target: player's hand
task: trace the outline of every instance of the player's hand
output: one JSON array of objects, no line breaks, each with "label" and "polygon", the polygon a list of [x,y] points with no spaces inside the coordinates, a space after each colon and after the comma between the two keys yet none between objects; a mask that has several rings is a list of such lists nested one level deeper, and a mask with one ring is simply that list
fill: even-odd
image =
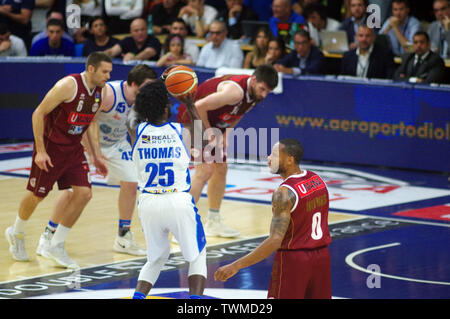
[{"label": "player's hand", "polygon": [[108,171],[106,163],[107,159],[106,158],[103,154],[101,154],[95,158],[93,163],[96,169],[96,172],[103,176],[104,177],[106,177],[108,173]]},{"label": "player's hand", "polygon": [[171,65],[171,66],[165,69],[161,75],[160,78],[163,81],[165,81],[167,76],[171,69],[174,69],[172,68],[179,66],[177,65]]},{"label": "player's hand", "polygon": [[239,270],[237,266],[233,263],[226,265],[221,267],[215,272],[214,277],[215,280],[219,280],[223,282],[224,282],[236,274]]},{"label": "player's hand", "polygon": [[190,106],[194,104],[194,100],[195,92],[191,92],[191,93],[186,94],[177,98],[179,101],[187,106]]},{"label": "player's hand", "polygon": [[54,167],[51,160],[49,156],[46,152],[37,152],[34,160],[37,166],[42,170],[43,170],[48,173],[49,171],[49,167]]}]

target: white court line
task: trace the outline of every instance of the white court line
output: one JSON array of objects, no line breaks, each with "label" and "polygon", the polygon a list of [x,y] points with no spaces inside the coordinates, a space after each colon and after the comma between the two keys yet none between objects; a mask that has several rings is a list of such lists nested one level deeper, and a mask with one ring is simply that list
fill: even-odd
[{"label": "white court line", "polygon": [[450,282],[434,281],[418,279],[392,275],[370,271],[356,264],[353,260],[356,256],[360,255],[367,252],[385,248],[387,248],[401,245],[401,243],[397,242],[378,246],[370,247],[356,251],[346,256],[345,261],[349,266],[355,269],[372,275],[389,278],[399,280],[414,282],[430,284],[445,285],[450,285]]}]

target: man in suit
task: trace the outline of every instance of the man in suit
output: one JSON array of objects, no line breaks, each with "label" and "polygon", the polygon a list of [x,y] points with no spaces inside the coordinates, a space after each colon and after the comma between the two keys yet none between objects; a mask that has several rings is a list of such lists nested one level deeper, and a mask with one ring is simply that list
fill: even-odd
[{"label": "man in suit", "polygon": [[395,69],[394,56],[391,50],[376,43],[374,30],[366,25],[359,25],[356,35],[357,48],[346,52],[343,57],[341,65],[341,75],[349,75],[364,78],[375,78],[392,79]]},{"label": "man in suit", "polygon": [[431,47],[433,51],[437,53],[443,58],[450,57],[450,5],[448,0],[434,0],[433,5],[433,10],[435,14],[436,20],[430,24],[428,31],[430,37]]},{"label": "man in suit", "polygon": [[356,35],[358,27],[362,24],[366,24],[367,19],[367,15],[366,13],[369,0],[350,0],[350,9],[351,17],[344,19],[339,29],[346,32],[349,45],[349,49],[353,49],[357,48],[358,44],[356,40]]},{"label": "man in suit", "polygon": [[419,31],[414,35],[413,40],[414,53],[408,54],[402,56],[402,63],[395,73],[394,80],[401,81],[406,81],[414,83],[443,83],[445,75],[445,65],[443,59],[438,54],[431,51],[431,46],[430,39],[427,33],[422,31]]},{"label": "man in suit", "polygon": [[274,65],[274,68],[279,72],[296,75],[316,75],[325,74],[325,59],[323,54],[316,46],[312,45],[311,39],[309,33],[303,29],[294,33],[294,44],[295,50],[292,50],[290,54],[287,55]]}]

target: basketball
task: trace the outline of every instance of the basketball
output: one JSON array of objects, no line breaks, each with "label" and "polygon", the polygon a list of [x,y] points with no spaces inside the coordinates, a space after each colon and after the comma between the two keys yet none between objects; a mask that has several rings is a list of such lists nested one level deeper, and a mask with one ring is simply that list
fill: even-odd
[{"label": "basketball", "polygon": [[165,82],[168,92],[175,97],[180,97],[184,95],[196,92],[198,81],[196,73],[190,68],[186,66],[177,66],[170,70],[166,77]]}]

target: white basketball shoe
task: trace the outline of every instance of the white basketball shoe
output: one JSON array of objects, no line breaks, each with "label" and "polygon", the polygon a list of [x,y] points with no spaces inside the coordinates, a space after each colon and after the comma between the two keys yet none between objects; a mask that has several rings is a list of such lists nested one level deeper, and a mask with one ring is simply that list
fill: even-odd
[{"label": "white basketball shoe", "polygon": [[143,249],[134,241],[133,234],[131,231],[127,231],[125,235],[121,236],[117,235],[116,239],[115,239],[113,247],[114,251],[131,255],[140,256],[145,256],[147,252]]},{"label": "white basketball shoe", "polygon": [[12,255],[13,259],[17,261],[29,261],[29,257],[26,251],[25,246],[25,237],[24,233],[15,233],[12,226],[11,226],[7,228],[5,232],[5,236],[9,244],[10,245],[9,250]]},{"label": "white basketball shoe", "polygon": [[44,246],[41,252],[42,256],[46,258],[50,259],[56,262],[59,266],[70,269],[76,270],[80,268],[78,264],[68,256],[64,246],[64,242],[62,242],[55,245]]},{"label": "white basketball shoe", "polygon": [[39,241],[36,251],[36,254],[40,256],[44,256],[42,254],[42,251],[50,246],[52,237],[54,233],[46,229],[41,235]]},{"label": "white basketball shoe", "polygon": [[223,223],[219,214],[216,215],[218,216],[208,216],[207,219],[205,226],[205,235],[209,237],[222,237],[227,238],[236,237],[240,235],[240,232],[227,226]]}]

